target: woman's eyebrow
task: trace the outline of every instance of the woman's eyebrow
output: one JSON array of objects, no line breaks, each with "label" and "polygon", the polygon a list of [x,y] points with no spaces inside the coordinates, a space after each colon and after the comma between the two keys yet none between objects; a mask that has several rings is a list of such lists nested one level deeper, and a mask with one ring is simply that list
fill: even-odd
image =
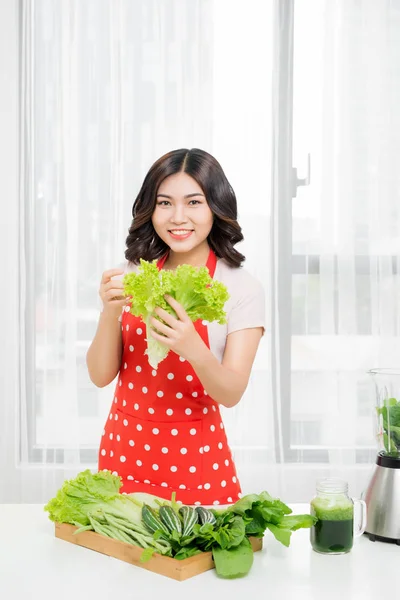
[{"label": "woman's eyebrow", "polygon": [[[186,199],[191,198],[197,196],[205,196],[201,193],[190,193],[192,194],[185,195],[184,198]],[[162,197],[170,199],[172,199],[172,197],[168,195],[164,194],[157,194],[157,197]]]}]

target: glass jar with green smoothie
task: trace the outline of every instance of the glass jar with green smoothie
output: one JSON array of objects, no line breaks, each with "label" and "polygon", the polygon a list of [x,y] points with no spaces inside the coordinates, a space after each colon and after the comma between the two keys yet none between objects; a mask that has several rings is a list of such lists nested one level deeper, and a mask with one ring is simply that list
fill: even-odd
[{"label": "glass jar with green smoothie", "polygon": [[[348,483],[339,479],[324,479],[317,482],[317,494],[311,502],[311,514],[317,517],[318,521],[310,530],[311,545],[316,552],[334,554],[344,554],[351,550],[354,538],[359,536],[364,532],[366,525],[366,506],[363,500],[353,500],[348,494]],[[354,522],[354,507],[357,503],[361,509],[361,523],[355,529]]]}]

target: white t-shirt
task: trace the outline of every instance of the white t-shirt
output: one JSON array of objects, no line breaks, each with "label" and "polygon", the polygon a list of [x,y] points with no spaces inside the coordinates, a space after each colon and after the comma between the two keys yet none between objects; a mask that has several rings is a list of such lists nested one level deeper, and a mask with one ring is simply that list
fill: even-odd
[{"label": "white t-shirt", "polygon": [[[230,333],[245,329],[261,327],[265,330],[265,297],[264,290],[260,282],[245,269],[241,267],[237,268],[231,267],[222,259],[218,259],[214,275],[214,279],[221,281],[227,288],[230,297],[224,306],[227,317],[227,324],[221,325],[215,322],[207,323],[209,340],[210,349],[220,362],[222,361],[227,337]],[[124,270],[124,274],[137,271],[139,265],[134,264],[126,261],[116,267]],[[122,279],[123,275],[114,278]]]}]

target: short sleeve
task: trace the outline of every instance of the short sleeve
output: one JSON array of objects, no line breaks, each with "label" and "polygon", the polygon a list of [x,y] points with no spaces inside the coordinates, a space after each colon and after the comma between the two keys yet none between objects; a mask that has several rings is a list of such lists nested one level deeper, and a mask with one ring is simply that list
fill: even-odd
[{"label": "short sleeve", "polygon": [[229,334],[239,330],[262,327],[264,334],[265,328],[265,295],[263,287],[257,279],[253,278],[246,280],[246,285],[242,287],[243,291],[237,299],[235,303],[232,307],[228,317],[227,333]]}]

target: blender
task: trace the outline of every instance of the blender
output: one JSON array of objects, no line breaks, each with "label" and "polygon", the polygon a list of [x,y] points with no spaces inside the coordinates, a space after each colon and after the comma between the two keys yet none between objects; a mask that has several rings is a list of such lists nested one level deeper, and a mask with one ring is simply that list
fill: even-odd
[{"label": "blender", "polygon": [[365,532],[372,542],[376,540],[395,543],[400,545],[400,369],[371,369],[369,373],[375,384],[376,405],[375,410],[375,432],[378,445],[378,451],[372,476],[363,496],[367,506],[367,524]]}]

